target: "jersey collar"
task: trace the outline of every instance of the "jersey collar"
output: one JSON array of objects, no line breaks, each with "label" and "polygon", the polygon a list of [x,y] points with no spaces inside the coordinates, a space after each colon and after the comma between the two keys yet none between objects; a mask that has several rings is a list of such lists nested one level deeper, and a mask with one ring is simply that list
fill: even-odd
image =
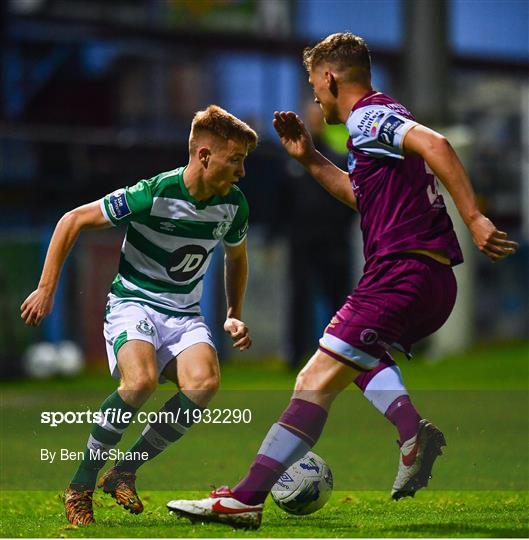
[{"label": "jersey collar", "polygon": [[374,90],[370,90],[359,99],[353,106],[351,110],[352,111],[353,111],[362,106],[362,102],[368,98],[378,94],[381,94],[381,92]]}]

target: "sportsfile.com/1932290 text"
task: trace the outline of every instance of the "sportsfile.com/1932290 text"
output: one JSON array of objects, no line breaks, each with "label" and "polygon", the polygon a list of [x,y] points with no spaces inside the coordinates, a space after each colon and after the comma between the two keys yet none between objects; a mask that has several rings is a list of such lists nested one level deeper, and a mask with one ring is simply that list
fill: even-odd
[{"label": "sportsfile.com/1932290 text", "polygon": [[89,409],[85,411],[42,411],[40,417],[40,424],[56,427],[62,424],[77,424],[84,423],[91,424],[96,423],[102,425],[106,424],[137,423],[145,424],[158,422],[191,424],[192,423],[217,424],[249,424],[252,420],[252,409],[222,408],[185,410],[180,409],[175,412],[169,411],[139,411],[133,419],[132,413],[113,408],[109,408],[104,411],[99,410],[93,411]]}]

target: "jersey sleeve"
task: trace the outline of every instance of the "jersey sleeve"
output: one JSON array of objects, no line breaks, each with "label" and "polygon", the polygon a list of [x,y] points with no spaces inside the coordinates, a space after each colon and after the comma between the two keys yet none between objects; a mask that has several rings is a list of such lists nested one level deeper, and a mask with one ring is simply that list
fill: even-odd
[{"label": "jersey sleeve", "polygon": [[103,214],[109,222],[116,226],[133,221],[137,217],[143,215],[151,209],[153,202],[152,186],[150,181],[146,180],[142,180],[133,186],[119,189],[107,195],[101,199],[100,203]]},{"label": "jersey sleeve", "polygon": [[358,109],[352,112],[346,123],[354,148],[374,157],[391,157],[399,159],[403,159],[403,141],[407,132],[418,123],[396,112],[384,105],[370,105]]},{"label": "jersey sleeve", "polygon": [[246,238],[249,226],[248,217],[249,219],[249,206],[246,198],[240,191],[240,203],[230,228],[224,237],[223,241],[227,245],[232,246],[236,246],[242,243]]}]

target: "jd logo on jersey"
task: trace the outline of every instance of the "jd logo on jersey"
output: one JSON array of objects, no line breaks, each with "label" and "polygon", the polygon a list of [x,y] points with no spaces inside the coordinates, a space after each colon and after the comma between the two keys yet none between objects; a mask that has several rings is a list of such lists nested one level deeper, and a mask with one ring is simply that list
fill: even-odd
[{"label": "jd logo on jersey", "polygon": [[185,246],[175,251],[168,257],[166,265],[166,270],[169,276],[174,280],[178,282],[187,281],[197,274],[204,263],[208,255],[207,251],[202,246],[194,245]]}]

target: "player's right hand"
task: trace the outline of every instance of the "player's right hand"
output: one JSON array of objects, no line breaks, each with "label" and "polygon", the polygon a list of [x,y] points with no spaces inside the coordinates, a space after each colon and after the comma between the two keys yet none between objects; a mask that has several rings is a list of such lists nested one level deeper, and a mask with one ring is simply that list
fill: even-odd
[{"label": "player's right hand", "polygon": [[311,136],[303,122],[297,114],[293,112],[275,111],[274,116],[273,125],[280,138],[280,141],[290,156],[300,161],[307,160],[315,149]]},{"label": "player's right hand", "polygon": [[232,317],[228,317],[224,324],[224,330],[229,333],[233,341],[233,347],[243,351],[250,348],[252,344],[252,340],[249,334],[249,330],[246,324],[242,321],[236,318]]},{"label": "player's right hand", "polygon": [[44,289],[38,288],[29,295],[23,303],[20,308],[22,320],[29,326],[39,326],[41,322],[52,310],[54,300],[53,295]]},{"label": "player's right hand", "polygon": [[499,261],[510,255],[515,254],[518,248],[518,243],[507,239],[507,233],[498,230],[492,222],[485,216],[481,214],[468,225],[473,238],[474,242],[480,251],[490,258],[494,262]]}]

